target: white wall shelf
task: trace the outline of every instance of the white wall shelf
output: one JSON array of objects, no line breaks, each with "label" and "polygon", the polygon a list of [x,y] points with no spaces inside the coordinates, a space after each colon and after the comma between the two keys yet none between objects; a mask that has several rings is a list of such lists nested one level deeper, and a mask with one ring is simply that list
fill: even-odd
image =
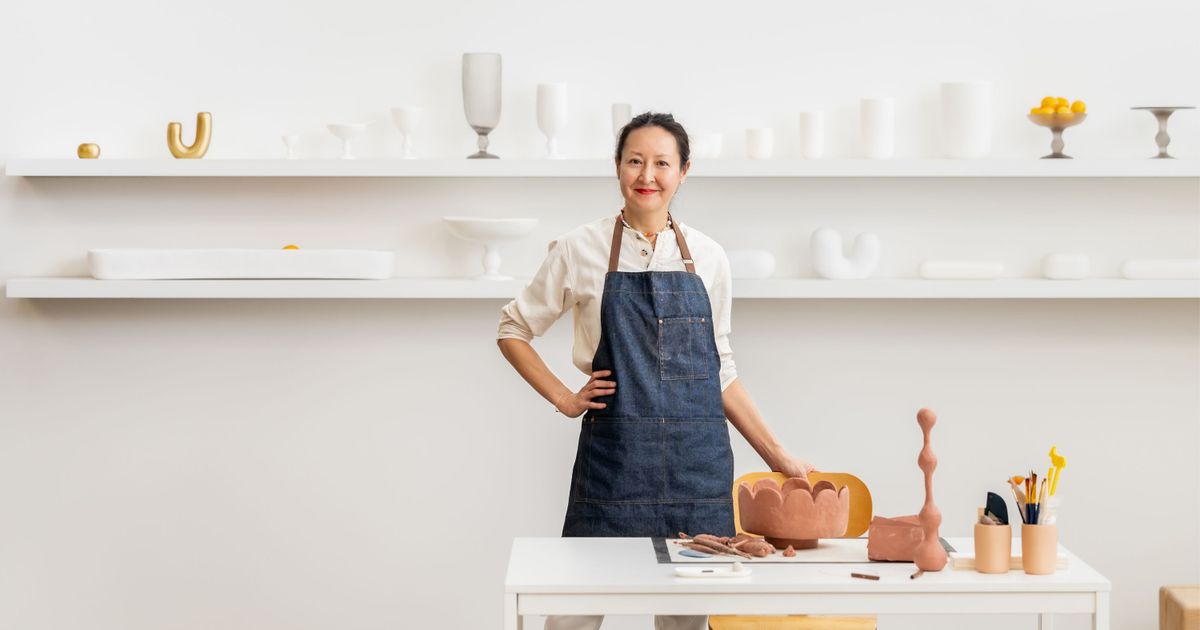
[{"label": "white wall shelf", "polygon": [[[10,298],[200,299],[512,299],[528,280],[484,281],[461,279],[321,280],[99,280],[82,277],[57,277],[53,278],[15,278],[8,281],[5,294]],[[758,280],[739,279],[734,281],[734,297],[740,299],[1149,299],[1200,299],[1200,280],[1150,280],[1094,279],[1074,281],[1058,281],[1038,279],[960,280],[882,279],[858,280],[780,279]]]},{"label": "white wall shelf", "polygon": [[[536,160],[523,159],[495,160],[439,159],[428,160],[372,159],[351,160],[331,159],[80,159],[9,159],[5,172],[9,176],[38,177],[615,177],[613,162],[606,159]],[[696,160],[693,177],[782,177],[786,178],[835,177],[1200,177],[1200,160],[1102,159],[1044,160],[1029,158],[964,160],[916,159],[745,160],[741,159]]]}]

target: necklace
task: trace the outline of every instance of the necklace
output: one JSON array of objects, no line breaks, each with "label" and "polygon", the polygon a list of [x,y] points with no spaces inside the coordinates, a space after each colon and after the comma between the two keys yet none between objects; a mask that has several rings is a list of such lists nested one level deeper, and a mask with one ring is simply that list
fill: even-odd
[{"label": "necklace", "polygon": [[621,214],[621,219],[622,223],[625,227],[638,232],[648,239],[652,236],[663,233],[672,228],[672,223],[670,215],[668,214],[666,226],[657,232],[651,231],[640,231],[635,229],[626,221],[623,208]]}]

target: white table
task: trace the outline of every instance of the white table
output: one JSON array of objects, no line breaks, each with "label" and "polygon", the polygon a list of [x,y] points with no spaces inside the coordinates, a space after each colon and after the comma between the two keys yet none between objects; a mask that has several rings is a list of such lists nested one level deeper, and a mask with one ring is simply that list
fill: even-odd
[{"label": "white table", "polygon": [[[852,615],[893,614],[1038,614],[1041,628],[1051,628],[1053,614],[1091,614],[1094,630],[1109,630],[1110,581],[1064,548],[1069,567],[1047,576],[1031,576],[1017,570],[995,576],[951,568],[910,579],[915,567],[909,563],[824,564],[749,564],[754,572],[746,578],[706,579],[675,577],[673,564],[658,564],[650,538],[516,538],[513,543],[505,583],[505,630],[521,630],[523,615],[579,614],[762,615],[811,614]],[[972,549],[972,538],[947,538],[956,549]],[[880,575],[879,581],[850,578],[852,570]]]}]

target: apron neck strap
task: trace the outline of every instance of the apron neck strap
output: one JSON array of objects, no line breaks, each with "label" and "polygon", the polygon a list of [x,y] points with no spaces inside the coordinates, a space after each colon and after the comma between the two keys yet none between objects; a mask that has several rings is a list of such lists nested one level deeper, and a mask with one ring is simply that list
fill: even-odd
[{"label": "apron neck strap", "polygon": [[[622,217],[620,213],[616,218],[610,253],[608,272],[613,272],[617,270],[623,234],[623,224]],[[694,262],[678,223],[668,213],[668,220],[675,235],[685,269],[690,273],[695,273]]]}]

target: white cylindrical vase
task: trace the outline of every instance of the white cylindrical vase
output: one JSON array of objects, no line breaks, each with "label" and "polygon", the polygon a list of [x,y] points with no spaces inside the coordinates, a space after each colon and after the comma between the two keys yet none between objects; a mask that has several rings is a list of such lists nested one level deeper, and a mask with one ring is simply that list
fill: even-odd
[{"label": "white cylindrical vase", "polygon": [[860,125],[864,156],[873,159],[886,159],[892,157],[894,150],[895,127],[894,122],[894,99],[890,97],[865,98],[860,101]]},{"label": "white cylindrical vase", "polygon": [[774,138],[773,128],[748,128],[746,131],[746,146],[747,156],[751,159],[757,159],[762,160],[769,159],[773,156]]},{"label": "white cylindrical vase", "polygon": [[984,157],[990,152],[992,136],[991,126],[992,110],[992,87],[989,81],[963,81],[941,83],[941,122],[943,149],[945,156],[953,158],[973,158]]},{"label": "white cylindrical vase", "polygon": [[824,153],[824,114],[821,110],[799,113],[799,129],[800,151],[803,158],[810,159],[820,159]]}]

